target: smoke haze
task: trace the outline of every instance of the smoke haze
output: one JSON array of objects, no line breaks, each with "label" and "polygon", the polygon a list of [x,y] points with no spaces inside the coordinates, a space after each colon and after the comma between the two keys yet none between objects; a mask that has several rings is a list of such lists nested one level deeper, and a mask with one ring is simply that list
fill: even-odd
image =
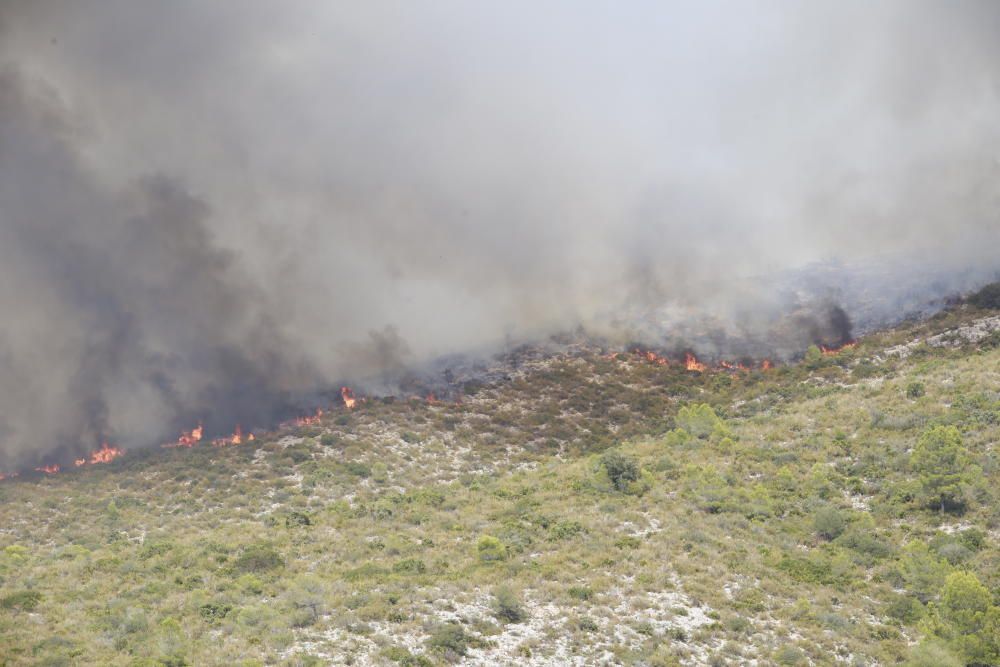
[{"label": "smoke haze", "polygon": [[[107,437],[127,446],[153,443],[202,418],[209,431],[269,424],[302,394],[341,378],[391,377],[402,368],[445,353],[488,350],[510,338],[526,339],[581,325],[608,336],[666,336],[666,323],[701,311],[731,323],[750,340],[787,301],[767,282],[777,275],[792,294],[810,265],[879,266],[886,290],[906,274],[921,300],[974,285],[1000,266],[1000,4],[989,2],[466,3],[195,2],[6,0],[0,4],[0,456],[0,470],[36,464],[57,453],[87,452]],[[848,280],[834,294],[851,318],[878,319]],[[845,324],[825,301],[822,314],[834,329]]]}]

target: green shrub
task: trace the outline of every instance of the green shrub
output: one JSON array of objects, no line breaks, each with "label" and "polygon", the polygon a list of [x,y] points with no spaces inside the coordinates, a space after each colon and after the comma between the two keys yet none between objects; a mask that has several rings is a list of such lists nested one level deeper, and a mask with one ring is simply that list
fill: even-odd
[{"label": "green shrub", "polygon": [[815,512],[813,524],[815,532],[822,537],[828,540],[834,539],[841,535],[846,528],[847,522],[843,514],[837,508],[830,506],[824,506]]},{"label": "green shrub", "polygon": [[348,473],[359,477],[366,478],[371,475],[371,467],[362,462],[350,461],[344,464],[345,469]]},{"label": "green shrub", "polygon": [[528,614],[513,590],[506,586],[499,586],[494,591],[493,612],[495,617],[502,622],[507,623],[519,623],[527,620]]},{"label": "green shrub", "polygon": [[471,638],[460,625],[453,623],[449,623],[438,626],[432,633],[426,641],[426,645],[431,649],[442,653],[448,656],[464,657],[468,652]]},{"label": "green shrub", "polygon": [[506,559],[507,555],[507,548],[500,539],[489,535],[484,535],[479,540],[477,544],[478,557],[480,561],[487,562],[500,561]]},{"label": "green shrub", "polygon": [[427,569],[425,563],[419,559],[405,559],[394,564],[392,570],[394,573],[412,575],[425,573]]},{"label": "green shrub", "polygon": [[639,479],[640,470],[638,462],[633,458],[616,451],[610,451],[601,456],[601,462],[614,488],[621,492],[627,492],[631,483]]},{"label": "green shrub", "polygon": [[677,426],[696,438],[704,439],[716,433],[721,433],[725,430],[723,421],[717,415],[712,407],[703,403],[682,407],[678,412],[676,419]]},{"label": "green shrub", "polygon": [[925,388],[922,382],[912,382],[907,385],[906,391],[906,395],[910,398],[917,398],[921,397],[925,395]]},{"label": "green shrub", "polygon": [[37,608],[43,598],[40,592],[31,590],[25,590],[12,593],[6,595],[0,599],[0,609],[5,609],[23,611],[31,611]]},{"label": "green shrub", "polygon": [[561,540],[570,538],[585,532],[584,526],[577,521],[562,521],[553,526],[550,531],[551,536],[557,540]]},{"label": "green shrub", "polygon": [[285,517],[285,526],[289,528],[304,526],[311,526],[311,521],[310,516],[302,512],[292,511]]},{"label": "green shrub", "polygon": [[245,573],[266,572],[283,567],[284,561],[280,554],[270,545],[253,545],[244,549],[243,553],[232,563],[232,570],[237,573]]},{"label": "green shrub", "polygon": [[199,614],[201,617],[211,621],[216,621],[225,618],[232,610],[232,606],[227,604],[219,603],[208,603],[200,606],[199,609]]}]

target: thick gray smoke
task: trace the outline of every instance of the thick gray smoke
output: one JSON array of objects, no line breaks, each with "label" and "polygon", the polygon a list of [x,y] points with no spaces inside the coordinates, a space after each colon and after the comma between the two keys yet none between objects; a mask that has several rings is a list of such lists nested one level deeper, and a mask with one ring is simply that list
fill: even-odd
[{"label": "thick gray smoke", "polygon": [[[773,313],[796,309],[807,286],[834,330],[829,303],[842,303],[849,317],[874,321],[900,304],[882,293],[906,274],[908,305],[974,284],[996,270],[1000,223],[1000,7],[996,2],[864,2],[504,3],[101,1],[4,0],[0,10],[0,471],[94,448],[105,437],[130,447],[155,442],[203,418],[209,431],[268,424],[305,393],[341,378],[391,378],[403,368],[444,353],[479,349],[579,326],[607,336],[670,338],[672,323],[708,318],[729,328],[696,344],[725,349],[729,340],[766,340]],[[813,290],[808,266],[864,267],[862,289],[847,269],[836,282]]]}]

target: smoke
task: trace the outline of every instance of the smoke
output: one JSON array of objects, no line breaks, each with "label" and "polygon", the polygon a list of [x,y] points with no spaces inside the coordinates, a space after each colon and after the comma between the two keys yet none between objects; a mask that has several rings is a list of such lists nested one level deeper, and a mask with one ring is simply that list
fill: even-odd
[{"label": "smoke", "polygon": [[481,350],[578,326],[625,341],[637,336],[718,351],[757,352],[777,330],[835,342],[851,319],[863,325],[988,278],[998,267],[1000,176],[1000,12],[993,2],[674,3],[624,7],[613,3],[366,3],[362,6],[301,1],[224,3],[106,0],[97,3],[7,1],[0,8],[0,327],[0,470],[36,464],[48,456],[93,450],[106,436],[128,446],[155,442],[202,418],[209,432],[266,424],[296,404],[298,396],[341,378],[387,384],[407,367],[447,352]]}]

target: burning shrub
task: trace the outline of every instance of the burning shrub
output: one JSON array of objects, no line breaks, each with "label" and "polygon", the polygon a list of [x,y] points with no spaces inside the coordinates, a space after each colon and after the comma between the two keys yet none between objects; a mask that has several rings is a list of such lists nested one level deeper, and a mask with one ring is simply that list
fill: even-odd
[{"label": "burning shrub", "polygon": [[973,305],[985,309],[1000,309],[1000,282],[995,282],[987,285],[969,297],[968,301]]}]

